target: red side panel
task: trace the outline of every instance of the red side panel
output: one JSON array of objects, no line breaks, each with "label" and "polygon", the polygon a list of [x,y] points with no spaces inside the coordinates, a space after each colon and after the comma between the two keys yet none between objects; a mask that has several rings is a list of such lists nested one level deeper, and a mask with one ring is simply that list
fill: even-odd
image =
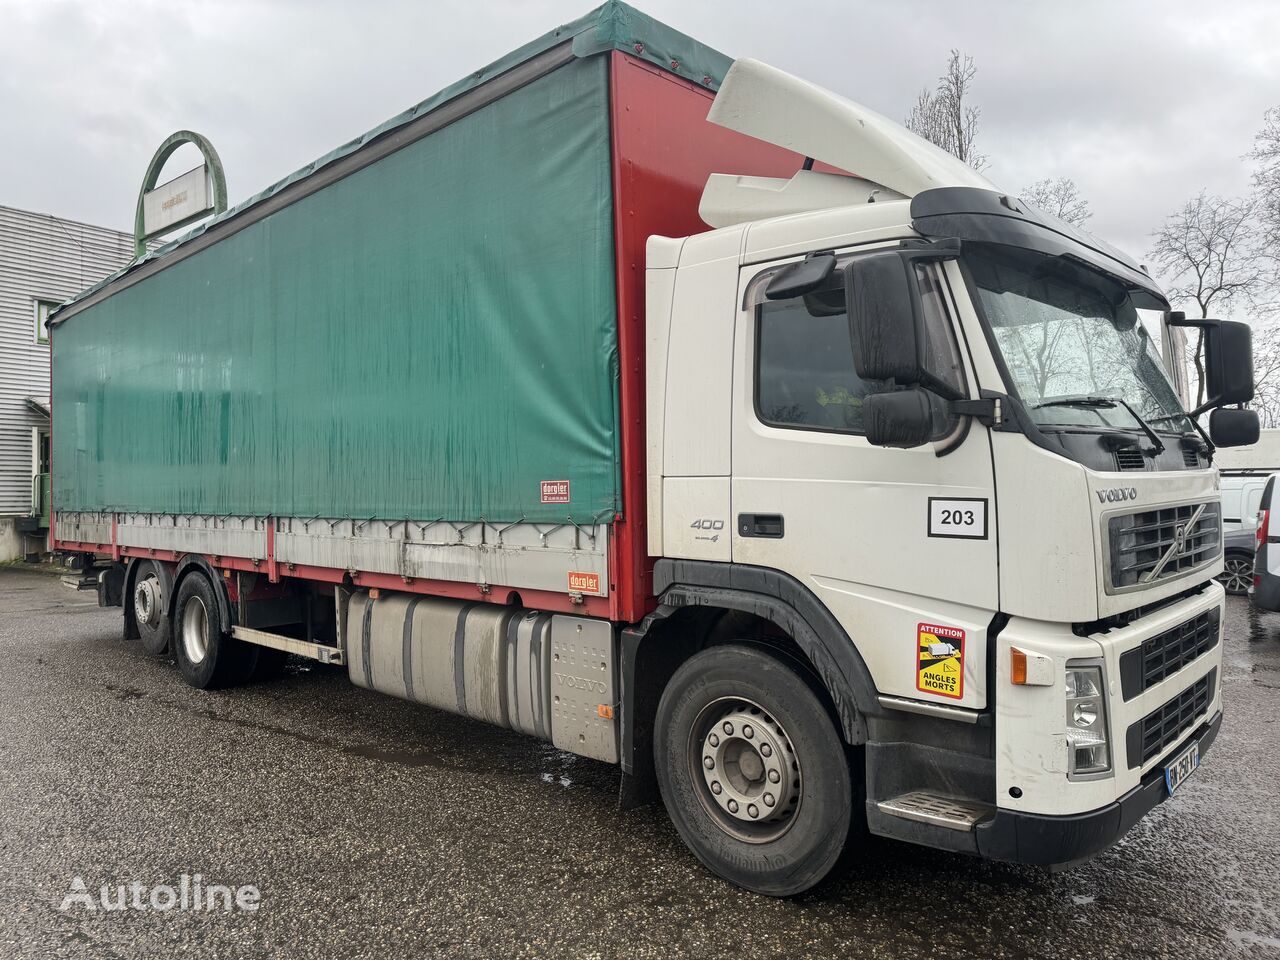
[{"label": "red side panel", "polygon": [[647,556],[646,505],[644,274],[646,241],[650,235],[681,237],[709,230],[696,212],[709,173],[789,177],[801,167],[803,157],[706,122],[713,92],[620,52],[612,52],[610,68],[611,120],[618,300],[623,490],[622,514],[616,523],[610,568],[616,579],[611,589],[612,615],[615,620],[636,621],[653,608],[652,558]]}]

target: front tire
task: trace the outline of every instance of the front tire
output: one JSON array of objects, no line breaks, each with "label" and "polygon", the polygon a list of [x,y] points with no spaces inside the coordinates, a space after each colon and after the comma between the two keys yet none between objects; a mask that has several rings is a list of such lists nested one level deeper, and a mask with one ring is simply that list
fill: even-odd
[{"label": "front tire", "polygon": [[229,624],[224,623],[218,599],[208,578],[196,571],[183,578],[178,589],[173,631],[173,646],[179,671],[190,685],[199,689],[210,689],[229,685],[247,678],[252,672],[256,663],[256,648],[230,637]]},{"label": "front tire", "polygon": [[826,709],[808,684],[783,662],[761,649],[737,644],[707,648],[679,667],[662,694],[656,719],[655,764],[665,806],[681,837],[703,864],[722,878],[754,892],[775,896],[797,895],[819,883],[839,861],[852,821],[853,790],[844,746]]}]

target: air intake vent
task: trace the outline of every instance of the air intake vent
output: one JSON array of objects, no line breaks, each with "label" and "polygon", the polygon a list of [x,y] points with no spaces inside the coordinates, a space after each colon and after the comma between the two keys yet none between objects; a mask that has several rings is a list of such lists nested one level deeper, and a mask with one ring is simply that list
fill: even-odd
[{"label": "air intake vent", "polygon": [[1160,755],[1165,749],[1171,746],[1189,729],[1196,719],[1207,711],[1214,697],[1217,668],[1214,668],[1204,677],[1128,728],[1126,739],[1128,764],[1131,769],[1139,767]]},{"label": "air intake vent", "polygon": [[1115,454],[1118,469],[1122,471],[1131,470],[1146,470],[1146,459],[1140,448],[1135,446],[1118,449]]},{"label": "air intake vent", "polygon": [[1190,448],[1183,448],[1183,454],[1184,464],[1189,468],[1195,469],[1201,466],[1200,457],[1198,451]]}]

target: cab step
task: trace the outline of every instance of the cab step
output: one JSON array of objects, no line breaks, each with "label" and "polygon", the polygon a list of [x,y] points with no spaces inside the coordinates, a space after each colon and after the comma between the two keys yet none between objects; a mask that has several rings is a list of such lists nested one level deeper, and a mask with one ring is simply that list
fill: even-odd
[{"label": "cab step", "polygon": [[913,791],[891,799],[879,801],[876,805],[881,812],[905,819],[959,831],[971,831],[977,823],[995,814],[994,807],[977,801],[953,798],[928,791]]}]

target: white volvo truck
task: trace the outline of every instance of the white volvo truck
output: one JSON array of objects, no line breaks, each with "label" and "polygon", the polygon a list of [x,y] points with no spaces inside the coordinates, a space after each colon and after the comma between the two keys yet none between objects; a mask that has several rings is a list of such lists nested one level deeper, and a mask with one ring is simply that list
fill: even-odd
[{"label": "white volvo truck", "polygon": [[[1104,850],[1198,768],[1221,724],[1222,538],[1213,447],[1256,439],[1256,416],[1228,407],[1252,396],[1248,327],[1225,322],[1206,325],[1212,443],[1183,408],[1138,311],[1169,309],[1154,281],[1127,256],[1000,191],[971,169],[872,111],[752,60],[734,62],[706,114],[716,67],[696,70],[628,34],[611,46],[616,197],[643,180],[642,148],[670,162],[665,118],[648,137],[641,95],[620,111],[625,89],[685,97],[691,126],[679,142],[769,150],[788,176],[698,175],[705,232],[680,238],[647,236],[647,256],[619,255],[619,290],[635,268],[636,304],[585,360],[620,378],[621,412],[580,443],[573,385],[526,373],[573,344],[532,338],[472,369],[519,361],[476,405],[507,389],[527,391],[489,418],[416,397],[429,378],[393,379],[429,361],[434,344],[478,328],[499,344],[488,314],[445,324],[430,312],[435,297],[413,292],[413,331],[438,323],[408,365],[386,360],[383,379],[352,375],[367,356],[401,348],[357,298],[364,253],[389,236],[368,198],[325,208],[335,191],[396,183],[390,164],[521,93],[556,122],[578,122],[561,104],[595,95],[572,28],[377,131],[60,308],[53,320],[56,536],[60,550],[112,555],[99,596],[124,607],[126,629],[154,653],[170,648],[188,682],[203,688],[246,676],[270,647],[345,665],[356,684],[494,722],[622,766],[624,801],[657,787],[683,839],[712,871],[751,890],[786,896],[817,884],[859,831],[1010,862],[1063,866]],[[483,495],[547,450],[471,450],[480,426],[517,421],[531,409],[558,413],[565,458],[529,483],[532,506],[439,515],[434,506],[369,508],[344,503],[405,470],[404,487],[423,497],[422,457],[380,452],[379,427],[390,443],[453,417],[442,485],[478,463]],[[463,304],[506,303],[486,286],[579,255],[551,236],[496,273],[482,256]],[[596,449],[620,498],[597,517],[572,513],[584,481],[569,472]],[[188,411],[183,441],[150,451],[123,410]],[[352,337],[351,315],[369,328],[334,360],[297,351]],[[307,335],[286,352],[261,335],[289,322]],[[476,127],[498,147],[441,154],[486,159],[502,148],[502,123]],[[256,315],[263,263],[281,279]],[[134,328],[148,337],[139,356],[113,347]],[[611,2],[605,24],[640,23],[635,12]],[[668,202],[681,183],[675,171],[650,181]],[[289,470],[275,467],[299,439],[314,443]],[[388,189],[387,219],[420,193]],[[328,451],[366,451],[360,460],[305,459]],[[380,284],[394,296],[401,278],[380,263]],[[616,222],[622,250],[639,200]],[[616,427],[622,466],[614,470],[607,438]],[[540,226],[513,222],[482,242]],[[333,497],[298,507],[299,489]],[[323,252],[334,266],[305,272]],[[351,410],[365,419],[339,435]],[[247,462],[257,443],[268,466]]]},{"label": "white volvo truck", "polygon": [[[859,774],[865,764],[865,815],[872,833],[1008,860],[1061,866],[1088,857],[1116,840],[1197,768],[1221,721],[1221,521],[1211,444],[1188,416],[1137,311],[1169,309],[1146,270],[1116,250],[996,189],[966,166],[878,115],[760,63],[737,61],[708,119],[860,175],[864,182],[808,171],[787,181],[713,176],[704,193],[702,216],[720,229],[681,239],[650,239],[648,264],[650,553],[659,557],[656,588],[667,606],[744,606],[798,640],[832,695]],[[1247,401],[1253,389],[1247,327],[1208,325],[1212,407]],[[1215,443],[1234,446],[1257,434],[1249,411],[1215,409],[1211,419]],[[683,835],[723,858],[721,870],[741,879],[756,861],[736,848],[740,860],[685,821]]]}]

